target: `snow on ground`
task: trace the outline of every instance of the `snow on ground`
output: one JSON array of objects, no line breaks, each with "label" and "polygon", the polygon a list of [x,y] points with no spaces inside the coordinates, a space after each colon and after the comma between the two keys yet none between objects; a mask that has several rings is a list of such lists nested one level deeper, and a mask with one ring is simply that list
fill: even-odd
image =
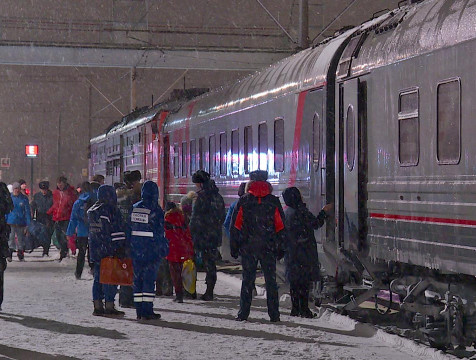
[{"label": "snow on ground", "polygon": [[[266,310],[266,300],[261,288],[253,302],[251,315],[248,322],[234,322],[238,310],[241,281],[239,275],[218,274],[215,301],[186,300],[183,304],[174,303],[171,297],[155,298],[154,309],[162,315],[162,320],[148,323],[140,323],[135,320],[135,310],[125,308],[126,316],[122,319],[93,317],[91,296],[92,276],[85,271],[81,280],[76,280],[74,276],[75,258],[69,258],[60,263],[53,260],[54,256],[46,259],[40,257],[41,251],[26,255],[26,262],[13,261],[9,263],[5,276],[5,297],[0,314],[0,359],[188,359],[227,359],[231,357],[245,359],[380,359],[392,360],[417,359],[449,359],[453,357],[405,339],[376,330],[370,325],[357,323],[349,318],[323,311],[318,319],[302,319],[289,316],[289,296],[281,296],[281,324],[270,323]],[[200,272],[197,285],[199,294],[205,291],[204,274]]]}]

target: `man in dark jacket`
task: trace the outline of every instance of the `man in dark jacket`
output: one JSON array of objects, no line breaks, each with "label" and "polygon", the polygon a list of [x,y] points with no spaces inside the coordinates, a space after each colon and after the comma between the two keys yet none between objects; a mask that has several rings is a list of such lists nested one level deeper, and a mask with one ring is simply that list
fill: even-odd
[{"label": "man in dark jacket", "polygon": [[35,193],[31,206],[32,218],[38,222],[44,225],[46,229],[46,235],[47,239],[42,239],[44,240],[42,244],[43,250],[43,256],[48,256],[49,252],[50,244],[52,235],[54,231],[54,223],[52,219],[52,216],[47,214],[47,212],[53,204],[53,197],[52,193],[49,189],[49,181],[41,181],[39,184],[40,192]]},{"label": "man in dark jacket", "polygon": [[332,204],[326,205],[319,213],[317,217],[310,212],[303,201],[300,191],[295,187],[289,187],[283,191],[282,195],[285,203],[288,207],[285,211],[285,227],[287,232],[288,240],[285,247],[286,259],[287,276],[290,283],[290,292],[292,304],[291,316],[300,316],[308,318],[316,316],[309,308],[308,303],[310,282],[319,280],[319,264],[316,241],[314,231],[322,226],[332,208]]},{"label": "man in dark jacket", "polygon": [[[98,316],[106,315],[117,316],[123,316],[124,312],[116,310],[114,306],[114,300],[117,290],[117,285],[108,285],[99,283],[100,271],[100,264],[102,259],[111,256],[116,256],[123,257],[125,253],[126,241],[125,230],[125,225],[120,211],[117,207],[117,202],[116,193],[113,187],[108,185],[101,185],[98,190],[98,201],[87,211],[89,226],[89,239],[90,259],[94,264],[93,298],[94,308],[93,315]],[[105,308],[102,300],[105,299]]]},{"label": "man in dark jacket", "polygon": [[164,213],[158,202],[158,185],[152,181],[147,181],[143,184],[141,194],[142,200],[134,205],[130,217],[130,226],[131,234],[130,239],[134,273],[134,302],[136,307],[137,319],[149,320],[160,319],[160,314],[153,313],[153,301],[155,297],[154,286],[160,261],[160,259],[168,255],[168,244],[164,234]]},{"label": "man in dark jacket", "polygon": [[[116,188],[118,206],[123,216],[124,222],[129,223],[129,218],[133,205],[141,200],[141,173],[137,170],[129,171],[124,172],[123,176],[125,184],[125,187]],[[133,290],[132,286],[125,286],[121,285],[119,292],[119,303],[121,307],[132,308],[134,307],[133,294]]]},{"label": "man in dark jacket", "polygon": [[285,240],[284,221],[284,214],[279,199],[271,194],[272,190],[270,183],[266,181],[268,175],[266,171],[257,170],[250,173],[250,181],[247,186],[247,193],[239,199],[234,211],[230,229],[230,240],[231,256],[235,258],[241,255],[243,271],[242,276],[242,285],[240,297],[240,308],[236,321],[246,321],[250,312],[252,293],[256,276],[257,265],[259,260],[264,274],[266,286],[268,314],[271,322],[279,322],[280,318],[276,277],[276,259],[281,256],[281,249]]},{"label": "man in dark jacket", "polygon": [[9,225],[7,225],[5,217],[9,213],[13,210],[13,204],[11,196],[5,183],[0,182],[0,312],[3,300],[4,288],[4,272],[7,266],[7,258],[11,261],[10,253],[9,249],[8,242],[10,231]]},{"label": "man in dark jacket", "polygon": [[217,278],[216,269],[216,261],[218,258],[218,247],[221,246],[222,238],[222,228],[225,217],[225,208],[223,199],[218,189],[208,173],[202,170],[199,170],[192,175],[192,180],[198,188],[196,201],[193,205],[190,221],[190,228],[194,245],[196,252],[201,252],[204,266],[206,271],[206,280],[207,288],[205,294],[201,295],[201,300],[209,301],[213,300],[213,293]]}]

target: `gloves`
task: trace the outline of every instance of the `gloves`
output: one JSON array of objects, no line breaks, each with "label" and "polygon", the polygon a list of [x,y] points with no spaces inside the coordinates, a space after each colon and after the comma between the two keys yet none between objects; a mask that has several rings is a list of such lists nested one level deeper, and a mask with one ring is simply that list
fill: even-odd
[{"label": "gloves", "polygon": [[232,258],[237,259],[239,256],[239,251],[235,250],[231,250],[231,254]]}]

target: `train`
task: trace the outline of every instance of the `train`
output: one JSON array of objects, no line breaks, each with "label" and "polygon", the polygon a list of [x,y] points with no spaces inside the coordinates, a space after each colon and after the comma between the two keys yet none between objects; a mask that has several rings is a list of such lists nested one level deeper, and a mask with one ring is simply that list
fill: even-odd
[{"label": "train", "polygon": [[353,311],[362,303],[383,293],[388,295],[387,310],[395,309],[407,315],[411,323],[425,334],[432,345],[441,348],[472,345],[476,338],[476,149],[474,124],[476,84],[476,0],[403,1],[400,7],[339,33],[228,86],[188,99],[165,103],[133,114],[104,134],[91,140],[90,173],[102,173],[111,184],[124,170],[139,169],[144,178],[158,182],[162,202],[175,201],[194,188],[190,175],[198,169],[209,171],[228,205],[237,198],[237,188],[254,169],[267,170],[275,195],[279,196],[287,186],[299,187],[310,210],[316,213],[327,203],[334,203],[333,219],[316,233],[322,265],[335,287],[322,285],[320,296],[341,298],[336,307],[345,312]]}]

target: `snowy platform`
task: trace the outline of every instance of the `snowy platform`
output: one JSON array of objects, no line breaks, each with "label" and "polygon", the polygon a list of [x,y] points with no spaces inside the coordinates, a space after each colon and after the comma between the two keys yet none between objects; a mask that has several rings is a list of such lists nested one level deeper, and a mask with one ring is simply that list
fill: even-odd
[{"label": "snowy platform", "polygon": [[[92,276],[85,271],[81,280],[76,280],[74,276],[75,258],[69,258],[60,263],[53,260],[56,254],[49,258],[41,258],[41,251],[26,255],[24,263],[14,259],[5,273],[5,297],[0,314],[0,359],[184,359],[292,359],[424,359],[449,359],[453,357],[394,335],[389,335],[369,325],[357,323],[350,319],[327,311],[321,311],[318,319],[302,319],[289,316],[290,296],[283,293],[285,286],[280,289],[281,323],[270,323],[267,313],[264,289],[259,288],[254,300],[249,322],[234,322],[239,306],[240,275],[219,273],[215,301],[185,300],[183,304],[176,304],[171,297],[155,298],[154,309],[162,315],[162,320],[149,323],[140,323],[135,320],[135,310],[125,308],[126,316],[122,319],[93,317],[91,295]],[[198,292],[203,293],[205,286],[203,273],[199,273]]]}]

